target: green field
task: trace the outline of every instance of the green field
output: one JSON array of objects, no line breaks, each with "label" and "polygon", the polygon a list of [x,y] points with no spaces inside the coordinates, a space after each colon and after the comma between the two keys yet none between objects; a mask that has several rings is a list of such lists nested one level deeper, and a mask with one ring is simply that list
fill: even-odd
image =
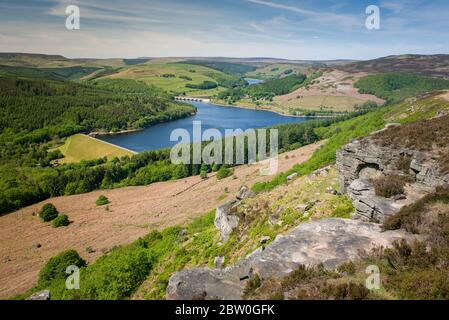
[{"label": "green field", "polygon": [[[141,81],[147,84],[153,85],[174,94],[182,94],[205,97],[217,94],[217,93],[226,89],[221,84],[227,81],[234,81],[238,80],[236,77],[208,67],[179,63],[150,63],[124,68],[120,72],[104,77],[107,79],[132,79]],[[192,89],[185,86],[189,84],[198,85],[205,81],[214,82],[218,84],[218,88],[207,90]]]},{"label": "green field", "polygon": [[251,78],[251,77],[259,79],[274,79],[278,78],[283,75],[285,75],[286,70],[291,70],[296,73],[307,73],[308,67],[298,65],[290,64],[271,64],[266,66],[259,68],[254,71],[246,73],[246,76]]},{"label": "green field", "polygon": [[345,112],[353,111],[355,105],[360,105],[366,102],[360,99],[348,96],[328,96],[324,95],[322,96],[307,96],[289,101],[281,104],[284,106],[295,109],[301,109],[313,111]]},{"label": "green field", "polygon": [[62,163],[74,163],[79,162],[82,160],[92,160],[104,157],[107,157],[109,160],[115,157],[130,156],[135,153],[91,137],[81,134],[76,134],[67,138],[64,145],[58,147],[65,157],[59,161]]}]

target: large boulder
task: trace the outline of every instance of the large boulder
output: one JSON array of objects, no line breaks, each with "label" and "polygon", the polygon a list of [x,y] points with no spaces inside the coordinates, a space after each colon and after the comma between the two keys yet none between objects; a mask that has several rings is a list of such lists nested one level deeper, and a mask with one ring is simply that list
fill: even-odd
[{"label": "large boulder", "polygon": [[246,186],[242,186],[240,190],[239,191],[236,196],[237,200],[243,200],[247,198],[253,197],[255,194],[251,189]]},{"label": "large boulder", "polygon": [[235,265],[224,269],[216,269],[202,268],[187,270],[175,273],[170,279],[167,289],[167,299],[194,299],[198,298],[207,299],[241,299],[246,282],[256,273],[262,279],[273,277],[283,277],[288,275],[301,265],[312,265],[323,264],[325,268],[334,269],[345,262],[357,259],[361,252],[368,252],[375,247],[390,247],[394,241],[405,238],[411,242],[418,237],[414,235],[410,235],[402,231],[382,231],[379,225],[365,222],[360,220],[342,219],[323,219],[319,221],[301,224],[284,236],[279,235],[274,241],[265,247],[261,247]]},{"label": "large boulder", "polygon": [[205,299],[214,300],[221,299],[230,300],[241,296],[241,290],[240,281],[224,270],[216,269],[212,270],[207,268],[202,269],[198,268],[176,273],[170,278],[166,293],[167,300],[198,300]]},{"label": "large boulder", "polygon": [[237,214],[237,206],[241,202],[237,200],[233,200],[226,203],[216,208],[216,213],[215,217],[214,224],[220,233],[221,238],[222,242],[226,242],[233,230],[237,227],[239,222],[239,217],[235,214]]},{"label": "large boulder", "polygon": [[222,242],[226,242],[229,238],[229,236],[238,225],[239,221],[239,217],[237,215],[237,208],[240,203],[245,199],[255,196],[255,193],[250,190],[247,186],[242,186],[236,195],[236,199],[228,202],[216,208],[216,213],[215,217],[214,224],[220,233]]},{"label": "large boulder", "polygon": [[372,181],[368,178],[359,178],[361,179],[354,180],[348,188],[347,192],[353,201],[353,205],[355,209],[356,214],[354,218],[368,220],[376,222],[382,221],[387,217],[396,213],[408,202],[404,201],[398,201],[394,199],[389,199],[381,197],[375,195],[374,187]]}]

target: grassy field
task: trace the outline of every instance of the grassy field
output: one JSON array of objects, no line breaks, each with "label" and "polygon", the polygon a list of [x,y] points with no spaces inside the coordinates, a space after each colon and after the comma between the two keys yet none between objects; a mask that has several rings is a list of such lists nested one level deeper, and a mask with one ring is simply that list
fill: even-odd
[{"label": "grassy field", "polygon": [[[135,79],[160,88],[169,92],[177,94],[183,93],[194,96],[211,96],[225,89],[221,87],[208,90],[198,90],[185,87],[188,84],[200,84],[206,81],[218,82],[219,79],[227,80],[233,77],[217,70],[202,66],[177,63],[149,63],[122,69],[120,72],[107,76],[106,78],[116,78]],[[166,75],[174,75],[169,77]]]},{"label": "grassy field", "polygon": [[[347,96],[338,97],[334,96],[313,96],[309,97],[305,97],[286,102],[278,101],[276,97],[273,102],[264,101],[263,103],[257,104],[250,99],[246,98],[242,99],[235,103],[235,106],[253,109],[265,110],[287,115],[303,115],[308,112],[318,111],[322,114],[330,113],[349,112],[354,111],[354,106],[364,104],[363,100]],[[226,101],[217,99],[213,102],[220,104],[228,105]]]},{"label": "grassy field", "polygon": [[134,154],[134,153],[113,145],[91,137],[81,134],[76,134],[66,139],[65,144],[57,148],[64,154],[65,158],[60,161],[62,163],[74,163],[79,162],[82,160],[91,160],[101,158],[106,156],[109,160],[115,157],[121,157],[126,155],[130,156]]},{"label": "grassy field", "polygon": [[260,79],[273,79],[278,78],[282,75],[284,75],[286,70],[292,70],[297,73],[306,73],[308,68],[308,67],[301,66],[292,64],[272,64],[259,68],[254,71],[246,73],[246,77],[252,77]]},{"label": "grassy field", "polygon": [[348,96],[328,96],[324,95],[322,96],[306,96],[299,98],[293,99],[282,104],[287,107],[295,109],[301,109],[313,111],[323,111],[342,112],[353,111],[355,105],[362,105],[365,101],[354,97]]},{"label": "grassy field", "polygon": [[427,94],[419,98],[412,98],[408,99],[399,105],[386,115],[385,119],[391,122],[407,123],[425,119],[429,119],[435,117],[440,112],[447,114],[449,111],[449,102],[445,97],[448,93],[435,92],[433,93]]}]

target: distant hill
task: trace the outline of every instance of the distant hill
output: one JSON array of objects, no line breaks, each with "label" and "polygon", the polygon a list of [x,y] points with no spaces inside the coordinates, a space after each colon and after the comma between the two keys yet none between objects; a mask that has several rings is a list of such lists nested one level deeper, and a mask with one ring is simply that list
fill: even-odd
[{"label": "distant hill", "polygon": [[306,66],[323,66],[321,67],[331,66],[344,65],[355,62],[357,60],[347,60],[343,59],[333,60],[293,60],[276,58],[264,57],[235,58],[225,57],[191,57],[187,58],[182,58],[179,60],[187,60],[194,61],[196,60],[212,62],[224,62],[238,64],[247,64],[253,66],[259,67],[264,66],[271,64],[296,64]]},{"label": "distant hill", "polygon": [[391,72],[408,73],[418,75],[434,77],[449,78],[449,55],[439,54],[437,55],[405,55],[389,56],[367,61],[361,61],[352,63],[338,67],[340,69],[351,73],[356,72],[379,73]]},{"label": "distant hill", "polygon": [[0,64],[5,65],[13,66],[32,67],[36,67],[43,66],[51,64],[62,66],[67,66],[71,65],[71,60],[60,55],[31,54],[25,53],[0,53]]},{"label": "distant hill", "polygon": [[244,74],[256,70],[256,67],[247,64],[243,64],[226,62],[218,61],[196,60],[187,60],[180,63],[199,65],[207,67],[224,72],[230,74]]},{"label": "distant hill", "polygon": [[[86,58],[72,59],[67,58],[61,55],[51,55],[27,53],[0,53],[0,65],[4,65],[20,67],[43,68],[64,68],[77,66],[80,67],[118,67],[136,63],[136,61],[141,59],[120,59],[122,58],[114,59],[90,59]],[[145,62],[149,60],[146,58]]]}]

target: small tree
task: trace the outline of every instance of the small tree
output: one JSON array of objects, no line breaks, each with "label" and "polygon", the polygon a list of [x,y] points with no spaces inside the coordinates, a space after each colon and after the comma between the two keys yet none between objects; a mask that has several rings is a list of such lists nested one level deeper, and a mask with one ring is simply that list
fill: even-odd
[{"label": "small tree", "polygon": [[41,270],[39,274],[38,285],[42,287],[49,286],[53,280],[58,279],[65,279],[66,275],[66,268],[71,265],[75,265],[81,268],[82,267],[86,266],[86,263],[79,255],[75,250],[68,250],[60,253],[54,257],[51,258],[47,263]]},{"label": "small tree", "polygon": [[57,217],[59,213],[58,212],[58,211],[54,205],[50,203],[48,203],[43,206],[39,213],[39,217],[43,220],[41,221],[47,222],[51,221]]},{"label": "small tree", "polygon": [[110,203],[107,197],[103,195],[100,195],[96,201],[96,205],[99,206],[105,205]]},{"label": "small tree", "polygon": [[230,176],[234,173],[233,172],[232,170],[224,166],[220,168],[217,173],[217,179],[220,180]]},{"label": "small tree", "polygon": [[70,223],[68,216],[64,214],[57,217],[52,221],[52,226],[56,228],[66,226],[68,226]]},{"label": "small tree", "polygon": [[203,171],[207,172],[205,173],[210,173],[212,170],[210,166],[210,165],[204,163],[201,165],[200,172]]}]

